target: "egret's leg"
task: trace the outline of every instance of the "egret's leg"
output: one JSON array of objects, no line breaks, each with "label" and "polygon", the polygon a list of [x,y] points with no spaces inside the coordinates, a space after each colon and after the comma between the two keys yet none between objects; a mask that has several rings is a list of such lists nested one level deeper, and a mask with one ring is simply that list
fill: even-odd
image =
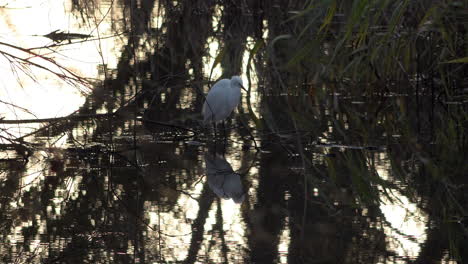
[{"label": "egret's leg", "polygon": [[219,150],[222,150],[218,153],[222,154],[223,157],[225,157],[225,155],[227,147],[227,140],[225,137],[223,144],[221,145],[221,149]]},{"label": "egret's leg", "polygon": [[223,129],[223,133],[225,140],[227,138],[226,129],[225,122],[223,119],[222,124]]},{"label": "egret's leg", "polygon": [[213,122],[213,126],[214,134],[215,142],[216,140],[217,135],[216,128],[216,124],[217,123]]},{"label": "egret's leg", "polygon": [[[227,147],[227,143],[228,145],[227,140],[226,131],[224,134],[224,138],[223,142],[224,140],[223,144],[224,143],[223,145],[224,151]],[[223,155],[224,157],[224,153],[223,151]]]}]

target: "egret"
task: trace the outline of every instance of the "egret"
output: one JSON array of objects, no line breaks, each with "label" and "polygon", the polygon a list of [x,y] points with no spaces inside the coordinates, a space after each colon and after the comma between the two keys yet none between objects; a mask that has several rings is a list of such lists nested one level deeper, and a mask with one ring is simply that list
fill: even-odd
[{"label": "egret", "polygon": [[239,76],[232,76],[232,79],[222,79],[215,83],[208,93],[205,102],[203,106],[202,112],[204,119],[204,124],[211,122],[215,124],[224,121],[232,112],[236,108],[239,103],[241,95],[241,88],[247,90],[243,87],[242,80]]}]

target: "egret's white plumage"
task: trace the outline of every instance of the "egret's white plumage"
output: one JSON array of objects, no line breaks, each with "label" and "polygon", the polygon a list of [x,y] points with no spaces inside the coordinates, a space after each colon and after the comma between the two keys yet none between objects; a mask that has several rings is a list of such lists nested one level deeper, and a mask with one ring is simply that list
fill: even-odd
[{"label": "egret's white plumage", "polygon": [[230,79],[223,79],[215,83],[211,89],[206,97],[205,102],[203,106],[202,112],[204,119],[204,123],[212,122],[217,123],[222,121],[226,119],[238,105],[241,97],[242,79],[238,76],[234,76]]}]

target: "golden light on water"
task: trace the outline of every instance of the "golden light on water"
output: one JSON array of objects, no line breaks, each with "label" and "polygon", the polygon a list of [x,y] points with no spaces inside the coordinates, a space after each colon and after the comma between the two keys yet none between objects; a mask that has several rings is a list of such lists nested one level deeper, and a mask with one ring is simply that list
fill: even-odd
[{"label": "golden light on water", "polygon": [[289,217],[286,217],[284,227],[281,233],[278,246],[278,250],[280,263],[287,263],[287,258],[289,250],[290,242],[290,236],[289,221]]},{"label": "golden light on water", "polygon": [[[149,226],[157,228],[164,227],[159,235],[157,230],[148,230],[154,240],[163,242],[162,248],[158,249],[165,255],[174,257],[168,261],[177,261],[184,260],[187,256],[193,230],[190,221],[194,220],[197,216],[199,208],[198,202],[188,195],[181,194],[177,201],[177,206],[184,215],[180,215],[174,211],[166,212],[158,212],[158,205],[151,206],[147,209],[149,220]],[[187,190],[194,198],[198,198],[204,186],[204,182],[199,182],[191,190]]]},{"label": "golden light on water", "polygon": [[[234,203],[231,199],[227,200],[218,199],[221,203],[222,223],[224,234],[224,239],[228,248],[227,261],[237,260],[238,262],[240,257],[237,251],[237,247],[245,247],[245,226],[241,216],[241,204]],[[222,261],[220,253],[222,249],[221,246],[222,242],[220,237],[213,236],[213,234],[217,234],[215,229],[217,222],[218,205],[216,200],[210,209],[209,215],[205,224],[205,228],[204,243],[203,243],[199,253],[201,255],[208,253],[207,258],[218,263]],[[215,249],[212,248],[212,240],[214,240],[216,244]]]},{"label": "golden light on water", "polygon": [[[148,209],[149,225],[156,228],[162,227],[160,235],[157,230],[148,230],[153,240],[161,242],[161,251],[166,257],[167,261],[181,261],[187,258],[194,229],[193,223],[199,213],[200,208],[198,203],[195,199],[201,199],[200,195],[207,184],[206,178],[184,192],[191,195],[179,194],[177,201],[177,206],[180,210],[168,212],[158,212],[158,205],[149,205]],[[198,255],[213,261],[220,261],[222,246],[222,242],[218,232],[220,223],[222,227],[224,239],[229,251],[227,257],[229,261],[241,258],[237,249],[246,247],[245,223],[241,213],[241,208],[242,204],[237,204],[231,199],[220,199],[216,197],[213,201],[209,209],[208,214],[203,226],[204,230]],[[232,159],[228,159],[235,167],[237,163]],[[220,215],[223,222],[219,223],[220,217]],[[173,256],[173,258],[169,258],[166,256]]]},{"label": "golden light on water", "polygon": [[[382,201],[380,208],[386,219],[391,226],[384,226],[384,231],[387,236],[387,243],[390,250],[395,252],[398,256],[412,258],[416,258],[419,254],[421,250],[421,245],[426,239],[426,230],[425,223],[427,222],[428,216],[404,195],[395,189],[386,188],[386,192],[390,195],[391,199],[384,195],[380,197]],[[377,173],[382,179],[393,182],[396,179],[392,179],[388,172],[389,172],[389,164],[381,164],[376,166]],[[388,160],[385,153],[381,153],[381,160]],[[402,260],[396,263],[405,263],[407,262]]]}]

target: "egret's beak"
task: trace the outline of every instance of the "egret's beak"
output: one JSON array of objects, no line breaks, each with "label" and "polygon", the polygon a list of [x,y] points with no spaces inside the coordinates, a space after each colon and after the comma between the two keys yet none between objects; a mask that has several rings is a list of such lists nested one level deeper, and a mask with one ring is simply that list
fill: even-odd
[{"label": "egret's beak", "polygon": [[248,92],[248,90],[242,85],[240,85],[242,89],[246,92]]}]

